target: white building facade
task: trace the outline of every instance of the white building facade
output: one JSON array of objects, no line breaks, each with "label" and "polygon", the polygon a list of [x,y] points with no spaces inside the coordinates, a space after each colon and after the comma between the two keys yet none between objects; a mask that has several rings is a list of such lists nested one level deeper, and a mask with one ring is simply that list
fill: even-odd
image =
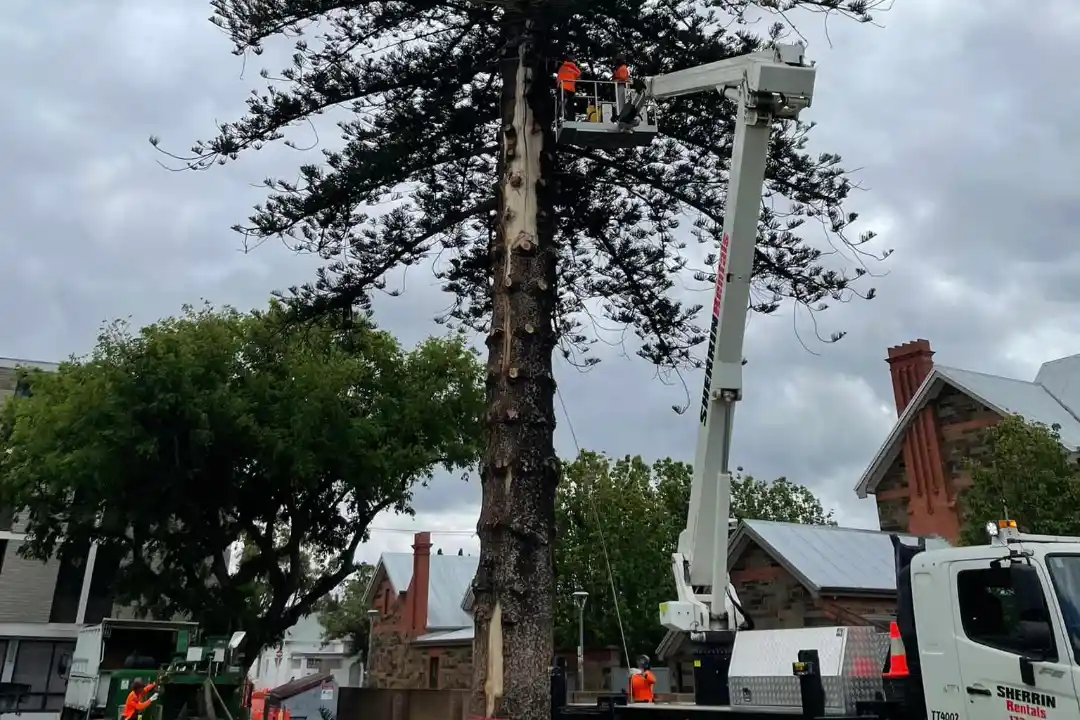
[{"label": "white building facade", "polygon": [[340,687],[357,687],[362,685],[363,668],[359,658],[349,656],[346,641],[323,641],[324,630],[316,615],[312,614],[302,619],[287,632],[281,646],[265,649],[248,670],[255,690],[267,690],[304,677],[328,671],[333,674],[335,684]]}]

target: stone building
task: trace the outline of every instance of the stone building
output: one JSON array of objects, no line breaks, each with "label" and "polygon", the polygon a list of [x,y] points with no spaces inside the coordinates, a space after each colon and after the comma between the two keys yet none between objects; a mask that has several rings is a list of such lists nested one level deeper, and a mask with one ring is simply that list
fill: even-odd
[{"label": "stone building", "polygon": [[473,632],[469,589],[477,568],[478,559],[472,556],[433,554],[430,533],[421,531],[414,536],[413,553],[382,553],[366,595],[366,606],[378,611],[372,627],[370,675],[372,687],[383,688],[469,689],[472,679],[471,655]]},{"label": "stone building", "polygon": [[898,420],[855,487],[860,498],[875,495],[881,530],[941,536],[955,543],[962,521],[958,497],[971,482],[962,462],[985,451],[981,444],[981,431],[1013,413],[1031,421],[1058,426],[1062,441],[1070,451],[1080,450],[1080,354],[1044,363],[1033,381],[1019,380],[934,364],[930,343],[922,338],[889,349],[888,356]]},{"label": "stone building", "polygon": [[[885,628],[895,615],[896,591],[893,549],[889,533],[861,529],[749,520],[741,522],[731,539],[729,557],[730,577],[743,607],[759,629],[855,625],[874,625]],[[949,543],[937,537],[927,537],[927,548],[944,547]],[[905,535],[901,538],[908,544],[917,544],[918,538]]]},{"label": "stone building", "polygon": [[[370,676],[372,686],[379,688],[448,689],[470,689],[472,680],[472,647],[473,637],[471,585],[479,562],[477,557],[433,553],[430,532],[420,532],[414,536],[413,553],[383,553],[367,590],[366,606],[377,611],[372,630]],[[623,665],[621,648],[585,648],[585,679],[587,688],[610,687],[614,671]],[[570,685],[576,685],[576,650],[557,651],[566,660],[571,671]]]}]

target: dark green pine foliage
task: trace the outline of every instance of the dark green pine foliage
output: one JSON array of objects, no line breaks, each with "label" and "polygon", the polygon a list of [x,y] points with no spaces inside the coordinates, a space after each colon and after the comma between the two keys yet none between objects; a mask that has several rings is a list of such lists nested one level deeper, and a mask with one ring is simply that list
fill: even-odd
[{"label": "dark green pine foliage", "polygon": [[[548,667],[552,658],[554,505],[559,469],[553,445],[555,418],[552,355],[556,347],[581,362],[597,303],[606,317],[638,334],[637,353],[666,370],[695,366],[704,336],[698,305],[684,301],[686,280],[710,287],[715,256],[698,267],[675,228],[689,215],[696,239],[714,249],[720,233],[733,127],[733,105],[717,94],[683,98],[662,105],[661,140],[640,151],[605,151],[555,147],[553,75],[560,53],[571,52],[588,76],[605,78],[614,55],[624,52],[636,77],[689,67],[754,50],[783,30],[738,21],[750,12],[782,19],[802,9],[867,21],[877,0],[716,0],[709,6],[688,0],[548,0],[214,0],[214,21],[234,39],[237,53],[259,52],[264,39],[298,35],[294,63],[268,91],[251,96],[246,118],[221,126],[217,138],[196,145],[189,167],[205,168],[284,137],[286,128],[336,106],[352,111],[341,125],[342,149],[313,156],[295,180],[269,180],[269,198],[238,231],[253,242],[277,236],[328,260],[316,281],[289,294],[303,315],[337,312],[365,303],[389,270],[439,257],[437,271],[454,304],[443,319],[487,333],[487,448],[482,465],[481,557],[474,585],[474,713],[527,720],[549,717]],[[756,267],[755,311],[772,312],[787,298],[818,311],[830,301],[873,295],[851,284],[864,273],[865,241],[847,234],[856,217],[842,207],[852,186],[836,155],[811,156],[804,152],[808,125],[794,125],[775,131]],[[822,237],[817,222],[847,255],[851,268],[807,245],[796,231]],[[767,30],[766,39],[748,32],[756,26]]]}]

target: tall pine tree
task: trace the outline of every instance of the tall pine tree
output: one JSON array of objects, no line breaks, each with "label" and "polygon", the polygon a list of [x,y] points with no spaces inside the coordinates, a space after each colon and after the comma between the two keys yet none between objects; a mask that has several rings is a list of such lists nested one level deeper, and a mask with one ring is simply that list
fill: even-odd
[{"label": "tall pine tree", "polygon": [[[303,315],[337,312],[365,302],[390,270],[440,255],[436,272],[455,301],[445,319],[487,333],[488,439],[482,470],[481,557],[475,584],[474,712],[490,717],[536,720],[549,717],[548,671],[552,655],[554,502],[559,470],[555,454],[552,355],[557,347],[579,359],[592,338],[581,319],[601,313],[636,332],[638,354],[666,370],[695,366],[704,336],[697,307],[679,298],[686,281],[712,285],[715,253],[700,267],[675,231],[684,215],[696,216],[692,236],[714,249],[721,231],[734,121],[733,104],[717,94],[684,97],[661,105],[661,138],[643,150],[604,150],[555,146],[553,73],[560,54],[572,53],[588,77],[607,78],[612,58],[622,52],[639,78],[751,52],[783,32],[776,24],[764,39],[748,33],[743,14],[760,11],[781,18],[799,7],[866,21],[878,0],[590,0],[213,0],[214,21],[231,36],[238,54],[261,51],[264,40],[298,35],[293,65],[264,93],[251,96],[245,118],[221,126],[217,138],[196,144],[188,166],[200,170],[284,137],[285,129],[335,106],[352,110],[352,118],[340,124],[344,145],[300,169],[300,181],[268,181],[270,198],[237,230],[253,241],[279,236],[328,260],[315,282],[290,292]],[[873,295],[853,289],[866,250],[855,251],[854,271],[832,265],[796,232],[807,222],[820,222],[831,237],[853,249],[872,239],[845,234],[857,217],[842,208],[852,186],[836,155],[805,153],[808,125],[794,124],[774,131],[755,268],[757,312],[774,312],[786,298],[818,311],[829,301]]]}]

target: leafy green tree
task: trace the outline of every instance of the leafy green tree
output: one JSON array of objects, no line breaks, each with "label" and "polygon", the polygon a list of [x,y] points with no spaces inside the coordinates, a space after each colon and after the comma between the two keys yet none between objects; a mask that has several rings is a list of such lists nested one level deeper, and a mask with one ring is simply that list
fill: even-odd
[{"label": "leafy green tree", "polygon": [[[800,9],[867,20],[882,0],[730,0],[709,5],[693,1],[598,0],[573,3],[542,0],[358,2],[342,0],[213,0],[214,20],[233,40],[236,54],[262,51],[264,42],[298,36],[293,62],[265,92],[251,95],[245,118],[220,125],[216,138],[196,144],[188,166],[201,170],[286,137],[288,129],[340,108],[351,114],[339,123],[342,145],[300,168],[298,179],[267,181],[269,197],[238,230],[252,244],[273,237],[333,260],[292,298],[308,316],[364,303],[390,271],[438,257],[437,274],[454,299],[446,318],[488,335],[488,442],[482,473],[481,553],[476,585],[475,714],[531,720],[548,716],[547,669],[551,656],[553,510],[558,471],[555,451],[552,354],[560,341],[566,354],[586,350],[591,336],[582,325],[598,313],[638,335],[637,353],[666,370],[699,364],[694,351],[705,339],[698,306],[683,303],[685,282],[712,285],[715,255],[702,264],[676,230],[687,214],[696,218],[689,234],[714,250],[722,233],[735,104],[715,92],[662,103],[661,140],[639,151],[555,146],[553,72],[561,54],[572,54],[588,74],[605,78],[616,53],[627,52],[634,74],[644,76],[719,60],[757,49],[784,34],[784,24],[761,23],[766,37],[753,35],[748,17],[764,13],[782,21]],[[850,236],[857,215],[844,207],[852,185],[836,154],[807,152],[808,124],[793,123],[774,131],[756,261],[753,309],[768,314],[788,299],[816,311],[853,296],[872,297],[853,288],[865,267],[844,268],[844,253],[822,252],[816,233],[819,224],[837,247],[865,245],[872,235]],[[806,222],[814,227],[812,243],[799,233]]]},{"label": "leafy green tree", "polygon": [[960,541],[965,545],[986,543],[985,526],[987,521],[1002,518],[1005,512],[1025,532],[1038,534],[1080,536],[1080,483],[1077,478],[1077,471],[1060,439],[1059,427],[1028,422],[1018,415],[1009,415],[998,424],[983,431],[982,450],[965,461],[973,484],[962,494],[963,518]]},{"label": "leafy green tree", "polygon": [[[660,603],[675,598],[675,588],[671,573],[671,556],[677,549],[679,533],[685,528],[693,470],[689,464],[666,458],[649,465],[638,455],[613,461],[602,454],[584,451],[573,461],[565,464],[557,498],[556,588],[556,642],[560,648],[572,648],[578,645],[578,612],[571,595],[579,589],[589,593],[584,616],[586,647],[623,646],[619,630],[619,614],[626,637],[626,649],[632,658],[641,652],[652,653],[665,634],[656,614]],[[732,517],[813,524],[836,524],[809,489],[781,478],[769,483],[738,474],[732,481]],[[613,597],[612,578],[618,600],[618,615]]]},{"label": "leafy green tree", "polygon": [[[248,651],[269,645],[358,569],[353,557],[373,518],[382,510],[408,511],[414,484],[427,481],[438,466],[451,470],[473,467],[479,454],[483,400],[477,357],[459,338],[426,340],[410,351],[361,316],[347,328],[327,322],[296,326],[276,303],[265,311],[243,314],[231,309],[191,309],[132,333],[123,322],[106,326],[89,358],[63,364],[56,373],[30,375],[30,396],[9,400],[0,412],[0,503],[28,511],[27,540],[20,551],[38,559],[87,547],[92,540],[127,557],[114,584],[118,596],[159,618],[185,613],[215,633],[246,629]],[[225,552],[238,542],[254,546],[230,575]]]},{"label": "leafy green tree", "polygon": [[732,517],[739,519],[755,519],[819,525],[836,525],[833,510],[826,511],[819,500],[810,489],[781,477],[770,482],[757,479],[750,475],[743,475],[739,472],[732,479]]},{"label": "leafy green tree", "polygon": [[[557,538],[555,549],[556,581],[556,645],[561,648],[575,648],[578,643],[578,612],[571,595],[580,589],[589,593],[585,609],[585,646],[624,646],[619,631],[619,614],[626,634],[627,649],[631,656],[654,649],[664,633],[656,618],[656,608],[673,585],[670,576],[670,555],[675,549],[679,526],[685,519],[685,509],[680,516],[669,517],[657,503],[663,499],[657,484],[689,488],[688,465],[677,463],[648,465],[639,457],[626,457],[613,462],[601,454],[584,451],[573,461],[565,464],[556,504]],[[618,603],[617,615],[611,584],[613,575]]]},{"label": "leafy green tree", "polygon": [[368,563],[361,563],[356,572],[340,587],[340,592],[329,595],[320,602],[318,609],[318,618],[324,629],[324,640],[346,640],[350,654],[362,656],[366,664],[370,633],[369,606],[365,604],[365,596],[376,567]]}]

